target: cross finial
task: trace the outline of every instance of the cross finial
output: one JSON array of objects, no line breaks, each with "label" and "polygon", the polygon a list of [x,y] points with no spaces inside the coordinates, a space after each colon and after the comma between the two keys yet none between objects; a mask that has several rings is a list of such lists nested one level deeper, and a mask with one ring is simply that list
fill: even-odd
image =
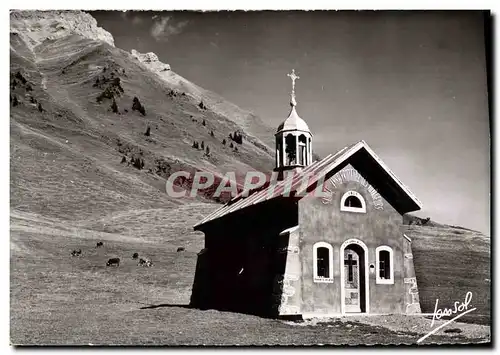
[{"label": "cross finial", "polygon": [[295,74],[295,70],[293,69],[292,68],[292,73],[286,75],[292,79],[292,85],[291,102],[292,106],[294,106],[296,105],[295,92],[295,82],[298,78],[299,79],[301,78]]}]

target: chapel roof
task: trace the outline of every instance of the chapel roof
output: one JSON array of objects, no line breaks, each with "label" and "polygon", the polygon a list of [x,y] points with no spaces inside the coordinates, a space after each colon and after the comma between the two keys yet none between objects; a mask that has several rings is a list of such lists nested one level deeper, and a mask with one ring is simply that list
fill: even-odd
[{"label": "chapel roof", "polygon": [[[304,191],[310,191],[316,188],[317,184],[328,179],[344,167],[349,164],[355,169],[401,214],[418,210],[422,208],[422,204],[416,197],[396,176],[364,141],[360,141],[339,151],[311,164],[294,176],[290,188],[286,185],[291,184],[287,179],[277,181],[274,185],[252,191],[247,197],[240,193],[219,209],[207,216],[193,228],[199,230],[208,223],[220,219],[233,213],[259,204],[272,199],[282,197],[286,194],[292,198],[302,198]],[[310,174],[309,184],[304,187],[301,178],[306,174]]]}]

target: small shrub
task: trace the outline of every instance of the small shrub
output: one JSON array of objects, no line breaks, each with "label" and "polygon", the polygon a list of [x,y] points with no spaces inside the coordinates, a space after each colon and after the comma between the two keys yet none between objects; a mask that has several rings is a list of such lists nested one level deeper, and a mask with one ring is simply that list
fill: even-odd
[{"label": "small shrub", "polygon": [[37,102],[37,100],[32,96],[30,96],[30,102],[34,104],[38,103]]},{"label": "small shrub", "polygon": [[16,95],[14,95],[13,98],[12,103],[13,107],[15,107],[19,105],[19,103],[18,99]]},{"label": "small shrub", "polygon": [[30,92],[31,91],[34,89],[32,88],[31,84],[28,83],[26,86],[26,91]]},{"label": "small shrub", "polygon": [[232,141],[230,144],[230,148],[233,148],[234,147]]}]

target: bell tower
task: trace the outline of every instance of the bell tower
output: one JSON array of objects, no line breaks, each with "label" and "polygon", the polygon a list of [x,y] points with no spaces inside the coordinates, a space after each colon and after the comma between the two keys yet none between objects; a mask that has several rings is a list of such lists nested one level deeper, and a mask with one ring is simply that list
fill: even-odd
[{"label": "bell tower", "polygon": [[300,170],[304,167],[312,163],[312,135],[305,121],[297,114],[296,109],[297,103],[295,93],[295,83],[300,77],[296,75],[293,69],[292,73],[286,75],[292,79],[292,88],[290,104],[291,108],[289,115],[282,124],[280,124],[275,135],[276,141],[276,154],[275,158],[276,164],[275,171],[279,172],[278,178],[282,180],[284,171],[291,170]]}]

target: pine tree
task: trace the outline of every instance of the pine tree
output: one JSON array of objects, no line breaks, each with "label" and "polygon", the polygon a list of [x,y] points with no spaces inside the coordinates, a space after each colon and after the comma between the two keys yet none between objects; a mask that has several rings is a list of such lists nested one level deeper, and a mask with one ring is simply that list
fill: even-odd
[{"label": "pine tree", "polygon": [[204,150],[205,149],[204,142],[203,140],[201,143],[201,149]]},{"label": "pine tree", "polygon": [[121,162],[121,163],[125,163],[126,162],[126,158],[127,157],[123,156]]},{"label": "pine tree", "polygon": [[210,154],[210,150],[208,144],[206,147],[206,155],[209,155]]},{"label": "pine tree", "polygon": [[143,134],[146,136],[150,136],[150,128],[151,127],[147,126],[147,129],[145,133]]},{"label": "pine tree", "polygon": [[192,146],[193,148],[197,148],[197,143],[198,142],[194,141]]},{"label": "pine tree", "polygon": [[15,94],[13,97],[13,101],[12,105],[15,107],[18,106],[19,102],[17,97]]},{"label": "pine tree", "polygon": [[222,143],[225,147],[226,143],[226,139],[223,139]]},{"label": "pine tree", "polygon": [[213,129],[210,134],[212,138],[213,136],[214,138],[214,134]]},{"label": "pine tree", "polygon": [[133,100],[132,110],[139,110],[139,108],[141,105],[139,99],[136,97],[134,97]]},{"label": "pine tree", "polygon": [[43,112],[44,110],[40,102],[38,105],[38,108],[39,112]]},{"label": "pine tree", "polygon": [[139,111],[144,117],[146,114],[145,109],[143,105],[141,105],[139,109]]},{"label": "pine tree", "polygon": [[112,112],[117,113],[118,113],[118,107],[114,98],[113,97],[113,101],[111,105]]},{"label": "pine tree", "polygon": [[230,148],[233,148],[233,143],[231,141],[230,146]]},{"label": "pine tree", "polygon": [[206,123],[204,118],[202,124],[204,126],[206,126]]}]

